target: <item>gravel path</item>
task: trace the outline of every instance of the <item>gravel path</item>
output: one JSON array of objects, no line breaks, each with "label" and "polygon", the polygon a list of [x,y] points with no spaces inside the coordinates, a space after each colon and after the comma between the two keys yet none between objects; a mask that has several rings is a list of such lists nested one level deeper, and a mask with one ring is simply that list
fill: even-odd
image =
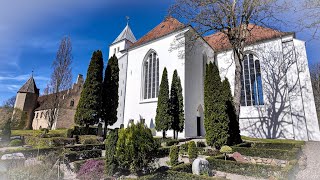
[{"label": "gravel path", "polygon": [[320,142],[306,142],[306,144],[303,149],[303,153],[306,158],[306,169],[302,170],[299,171],[296,177],[297,180],[320,180]]}]

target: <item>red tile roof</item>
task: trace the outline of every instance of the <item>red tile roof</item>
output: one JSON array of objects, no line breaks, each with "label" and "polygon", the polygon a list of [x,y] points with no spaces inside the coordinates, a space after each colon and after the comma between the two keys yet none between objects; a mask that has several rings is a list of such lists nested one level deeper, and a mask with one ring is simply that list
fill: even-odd
[{"label": "red tile roof", "polygon": [[171,33],[172,32],[182,29],[186,26],[180,22],[176,19],[171,17],[168,17],[162,22],[150,31],[136,42],[131,46],[131,48],[134,47],[141,45],[150,41],[164,36]]},{"label": "red tile roof", "polygon": [[[255,43],[259,41],[276,38],[279,37],[290,34],[294,33],[282,32],[272,29],[263,27],[251,24],[249,24],[248,27],[250,35],[250,36],[246,41],[246,45]],[[221,32],[217,32],[217,33],[204,37],[204,38],[208,43],[214,50],[214,51],[219,52],[226,50],[233,48],[232,47],[226,35]]]}]

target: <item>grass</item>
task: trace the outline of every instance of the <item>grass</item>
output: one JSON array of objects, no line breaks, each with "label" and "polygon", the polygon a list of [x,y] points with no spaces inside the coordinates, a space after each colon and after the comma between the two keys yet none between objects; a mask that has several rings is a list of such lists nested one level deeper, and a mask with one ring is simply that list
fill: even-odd
[{"label": "grass", "polygon": [[255,138],[243,136],[241,136],[243,141],[254,142],[269,143],[288,143],[300,145],[304,145],[306,143],[303,141],[294,140],[286,139],[265,139]]},{"label": "grass", "polygon": [[[38,130],[12,130],[11,132],[12,134],[10,135],[15,136],[36,136],[44,133],[44,131]],[[58,135],[62,137],[65,137],[66,135],[67,129],[60,129],[56,130],[50,130],[48,134],[47,132],[48,135],[54,135],[52,134]]]}]

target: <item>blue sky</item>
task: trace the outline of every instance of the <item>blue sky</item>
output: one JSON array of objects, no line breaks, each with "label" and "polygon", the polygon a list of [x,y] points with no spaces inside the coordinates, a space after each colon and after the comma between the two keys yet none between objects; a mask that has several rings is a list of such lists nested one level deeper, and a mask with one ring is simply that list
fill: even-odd
[{"label": "blue sky", "polygon": [[[33,69],[36,82],[41,93],[48,82],[52,71],[51,64],[56,54],[61,38],[67,35],[71,37],[73,48],[73,65],[72,63],[74,81],[79,73],[85,75],[93,51],[98,49],[102,50],[106,61],[108,56],[108,47],[118,35],[126,25],[126,21],[125,16],[129,16],[131,28],[137,39],[138,39],[162,21],[167,13],[167,9],[174,0],[163,0],[159,1],[149,0],[69,0],[30,0],[26,1],[16,0],[5,1],[1,0],[0,5],[0,104],[7,99],[15,95],[17,91],[25,82],[30,76]],[[307,51],[310,64],[319,61],[320,47],[319,40],[307,41]],[[298,38],[306,41],[310,39],[307,32],[298,33]]]}]

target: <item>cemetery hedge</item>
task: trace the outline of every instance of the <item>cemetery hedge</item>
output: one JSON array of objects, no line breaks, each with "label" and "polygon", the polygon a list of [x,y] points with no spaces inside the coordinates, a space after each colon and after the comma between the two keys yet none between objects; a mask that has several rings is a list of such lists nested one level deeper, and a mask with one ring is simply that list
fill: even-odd
[{"label": "cemetery hedge", "polygon": [[181,164],[173,167],[169,170],[175,171],[188,173],[192,173],[192,164],[190,163],[186,163],[188,164]]},{"label": "cemetery hedge", "polygon": [[169,171],[158,173],[157,173],[150,175],[144,176],[137,179],[142,180],[153,180],[157,179],[166,180],[226,180],[223,178],[212,177],[202,176],[194,175],[189,173],[173,171]]}]

